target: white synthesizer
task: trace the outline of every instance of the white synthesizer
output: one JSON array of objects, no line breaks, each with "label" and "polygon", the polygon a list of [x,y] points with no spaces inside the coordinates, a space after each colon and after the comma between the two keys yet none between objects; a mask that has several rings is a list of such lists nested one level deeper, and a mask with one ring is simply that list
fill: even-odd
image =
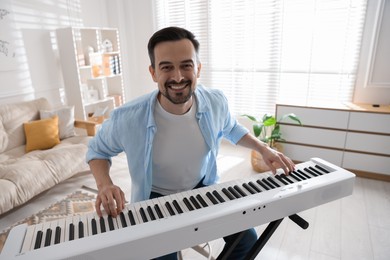
[{"label": "white synthesizer", "polygon": [[275,176],[270,172],[254,175],[248,178],[236,180],[140,202],[128,204],[123,212],[115,218],[106,215],[100,218],[94,213],[57,220],[28,226],[24,224],[14,227],[10,232],[0,256],[0,260],[23,259],[127,259],[149,259],[187,248],[253,227],[268,223],[352,194],[355,175],[344,169],[318,158],[296,165],[295,171],[286,176],[279,170]]}]

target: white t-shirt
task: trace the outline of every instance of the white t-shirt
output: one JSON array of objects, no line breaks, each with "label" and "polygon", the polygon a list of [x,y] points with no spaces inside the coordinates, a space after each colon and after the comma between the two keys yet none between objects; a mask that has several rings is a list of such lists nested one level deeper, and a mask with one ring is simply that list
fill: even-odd
[{"label": "white t-shirt", "polygon": [[157,100],[155,108],[154,115],[157,128],[153,143],[153,172],[152,191],[165,195],[180,192],[194,188],[200,181],[205,176],[201,171],[202,166],[207,154],[207,146],[200,130],[196,117],[196,102],[194,102],[191,108],[186,114],[180,115],[172,114],[164,110]]}]

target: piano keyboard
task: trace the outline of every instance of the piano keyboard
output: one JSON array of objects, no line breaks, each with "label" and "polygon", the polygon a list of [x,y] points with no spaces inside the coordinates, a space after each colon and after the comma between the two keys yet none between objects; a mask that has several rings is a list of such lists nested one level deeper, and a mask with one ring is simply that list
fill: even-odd
[{"label": "piano keyboard", "polygon": [[351,194],[353,187],[354,174],[318,158],[314,158],[309,161],[297,165],[295,171],[286,176],[279,170],[275,176],[271,172],[256,175],[246,179],[241,179],[131,204],[126,205],[125,210],[115,218],[107,215],[99,218],[96,213],[71,217],[29,226],[21,225],[12,229],[1,254],[0,259],[72,259],[80,256],[101,258],[121,254],[128,259],[148,259],[186,248],[252,227],[267,223]]}]

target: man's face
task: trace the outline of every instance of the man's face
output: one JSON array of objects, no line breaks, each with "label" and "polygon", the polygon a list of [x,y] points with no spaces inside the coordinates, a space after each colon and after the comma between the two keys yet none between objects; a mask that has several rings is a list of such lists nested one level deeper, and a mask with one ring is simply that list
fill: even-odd
[{"label": "man's face", "polygon": [[197,60],[194,47],[190,40],[186,39],[182,39],[184,40],[163,42],[156,45],[154,49],[155,61],[155,69],[151,65],[149,69],[153,79],[158,85],[161,96],[160,102],[163,104],[168,104],[169,106],[186,104],[191,98],[196,86],[200,71],[201,65]]}]

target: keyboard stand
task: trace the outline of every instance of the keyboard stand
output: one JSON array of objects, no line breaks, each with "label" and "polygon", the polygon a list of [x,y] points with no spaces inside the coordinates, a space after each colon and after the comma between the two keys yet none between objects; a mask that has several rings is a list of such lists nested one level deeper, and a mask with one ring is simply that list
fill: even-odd
[{"label": "keyboard stand", "polygon": [[[244,260],[254,260],[258,254],[260,252],[271,237],[278,227],[283,220],[283,218],[270,222],[266,228],[251,249],[246,256]],[[228,259],[231,253],[236,246],[243,237],[244,233],[241,233],[236,239],[231,247],[227,249],[222,251],[216,260],[224,260]],[[303,229],[307,229],[308,223],[302,218],[296,214],[294,214],[288,217]]]}]

